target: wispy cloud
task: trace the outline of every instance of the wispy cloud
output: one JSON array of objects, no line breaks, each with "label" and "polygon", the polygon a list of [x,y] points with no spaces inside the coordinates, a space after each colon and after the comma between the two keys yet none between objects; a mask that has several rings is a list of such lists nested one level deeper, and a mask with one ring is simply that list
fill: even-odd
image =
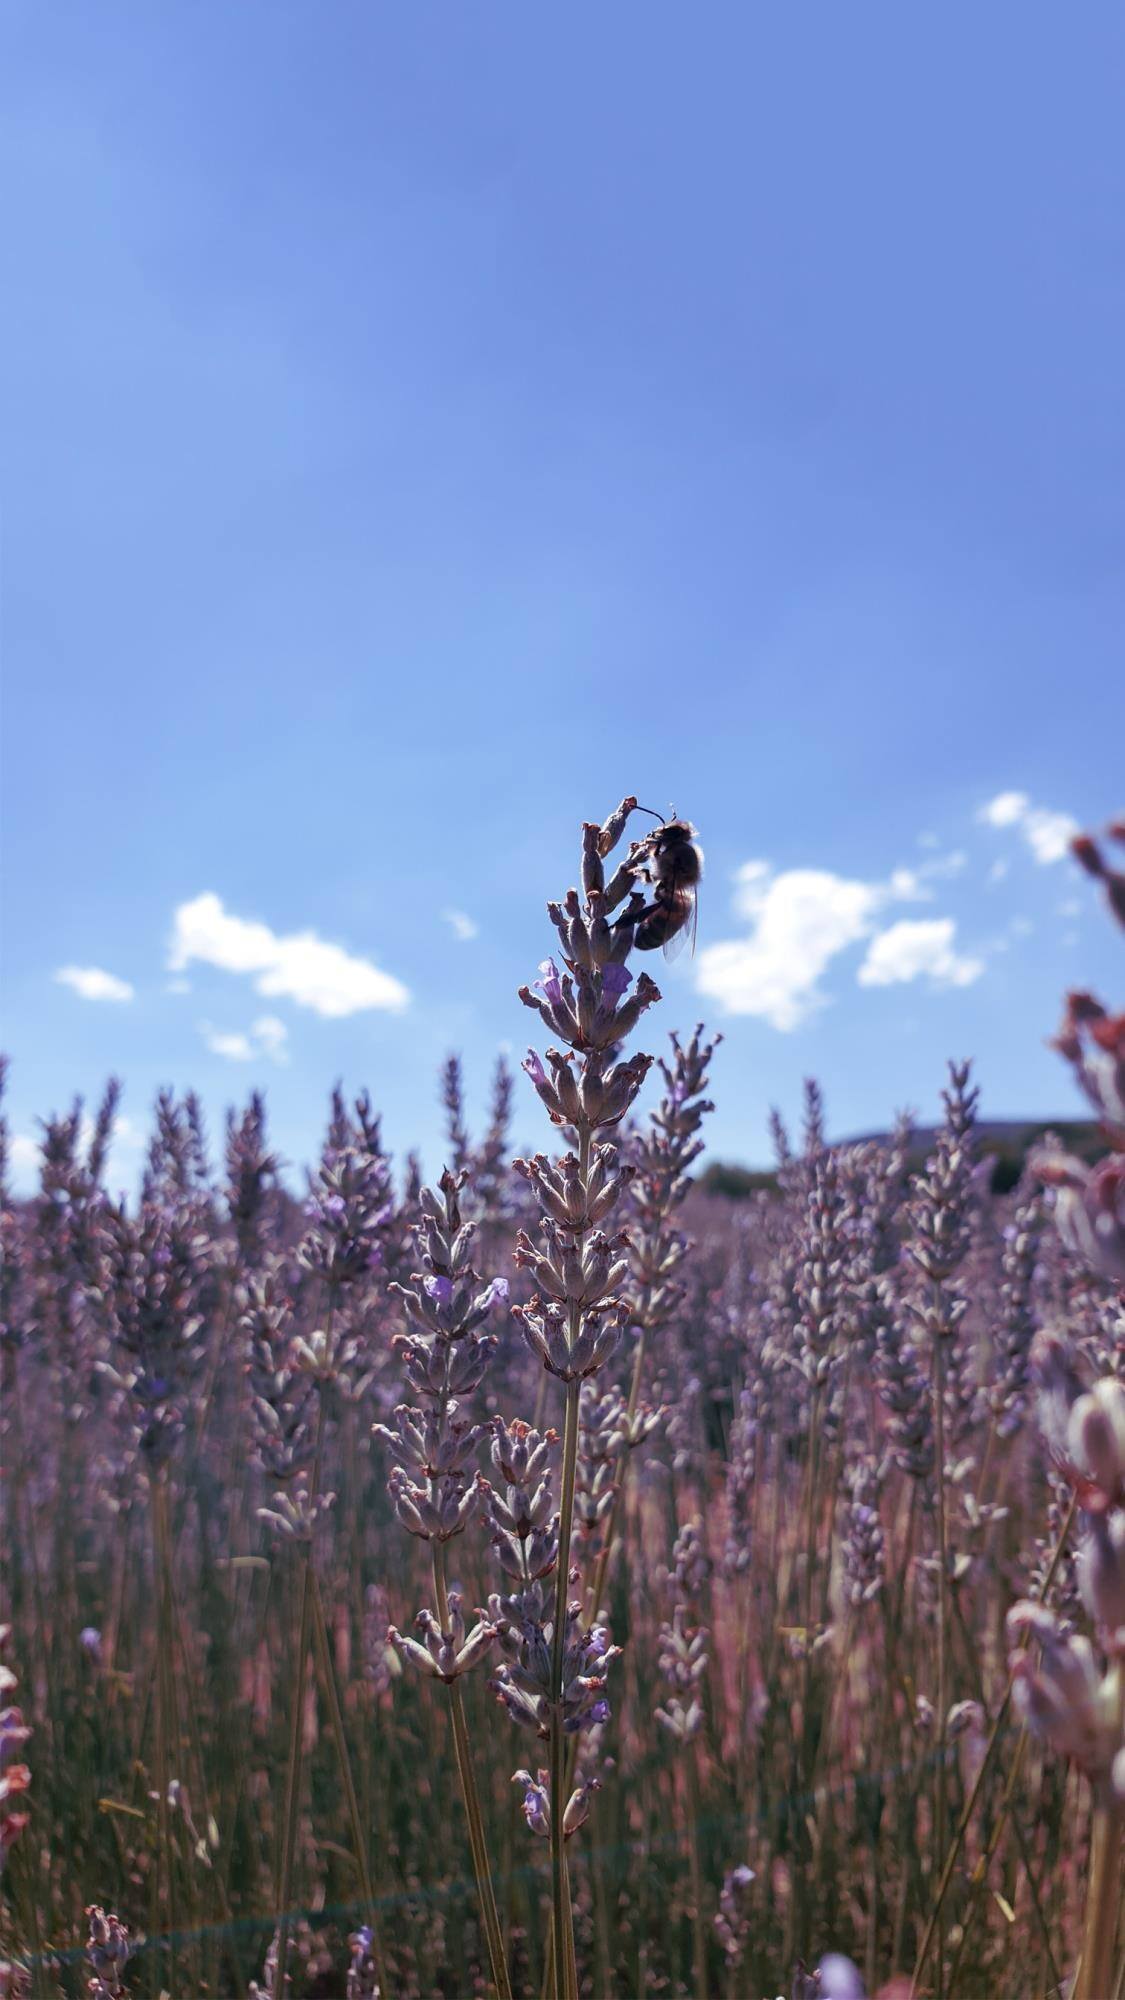
[{"label": "wispy cloud", "polygon": [[920,872],[927,880],[932,881],[952,879],[963,873],[968,865],[968,854],[962,849],[956,849],[943,854],[924,864]]},{"label": "wispy cloud", "polygon": [[1018,791],[1008,791],[996,795],[978,810],[977,820],[998,829],[1017,829],[1038,863],[1047,866],[1066,857],[1071,841],[1080,830],[1077,821],[1067,813],[1033,804],[1028,794]]},{"label": "wispy cloud", "polygon": [[907,901],[933,901],[935,894],[934,883],[951,879],[962,873],[967,865],[968,857],[964,851],[956,850],[927,860],[916,868],[899,867],[893,871],[888,884],[889,892],[894,898]]},{"label": "wispy cloud", "polygon": [[224,1031],[216,1029],[207,1023],[201,1023],[200,1031],[205,1047],[211,1053],[232,1061],[251,1061],[255,1052],[248,1034],[238,1031]]},{"label": "wispy cloud", "polygon": [[465,913],[455,909],[446,909],[442,913],[443,920],[448,924],[454,935],[461,942],[473,941],[479,934],[479,926],[476,921]]},{"label": "wispy cloud", "polygon": [[956,926],[952,917],[927,920],[900,920],[879,933],[871,940],[864,960],[857,973],[858,983],[864,986],[884,986],[910,982],[924,976],[938,985],[964,987],[974,982],[984,970],[983,961],[959,954],[954,947]]},{"label": "wispy cloud", "polygon": [[858,978],[865,986],[889,984],[926,974],[940,984],[966,984],[983,970],[979,961],[960,957],[954,949],[955,922],[950,918],[900,922],[875,936],[881,914],[890,902],[932,900],[931,880],[959,872],[965,857],[951,854],[913,869],[897,868],[886,882],[864,882],[820,869],[791,869],[775,874],[767,861],[746,862],[736,876],[735,911],[751,925],[748,937],[715,943],[701,951],[697,968],[697,988],[731,1013],[759,1016],[784,1033],[794,1030],[829,1002],[821,983],[830,962],[864,938],[873,941]]},{"label": "wispy cloud", "polygon": [[200,1031],[205,1047],[212,1053],[230,1061],[245,1062],[264,1056],[280,1066],[288,1066],[288,1026],[276,1016],[264,1015],[255,1020],[248,1031],[230,1031],[217,1029],[207,1022],[200,1023]]},{"label": "wispy cloud", "polygon": [[70,988],[82,998],[93,1001],[123,1003],[131,1001],[135,996],[134,988],[130,983],[103,969],[95,967],[64,966],[54,973],[55,981]]},{"label": "wispy cloud", "polygon": [[244,919],[228,912],[217,895],[208,891],[175,909],[169,964],[171,972],[181,972],[192,962],[206,963],[236,974],[251,975],[255,990],[265,998],[287,997],[327,1018],[339,1018],[370,1009],[402,1010],[411,998],[404,984],[369,961],[323,939],[313,930],[279,935],[263,922]]},{"label": "wispy cloud", "polygon": [[288,1043],[288,1027],[277,1016],[263,1015],[253,1022],[250,1033],[258,1048],[280,1066],[287,1066],[289,1062]]}]

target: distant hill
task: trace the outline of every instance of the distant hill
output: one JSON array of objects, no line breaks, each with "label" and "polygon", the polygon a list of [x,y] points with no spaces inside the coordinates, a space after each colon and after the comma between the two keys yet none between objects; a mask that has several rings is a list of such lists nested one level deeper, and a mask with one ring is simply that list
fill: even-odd
[{"label": "distant hill", "polygon": [[[1101,1157],[1108,1148],[1096,1122],[1061,1118],[1037,1120],[983,1120],[975,1127],[979,1152],[994,1161],[991,1183],[994,1192],[1005,1193],[1018,1183],[1029,1151],[1049,1133],[1055,1133],[1072,1152],[1089,1163]],[[776,1173],[768,1169],[750,1169],[736,1163],[712,1161],[699,1176],[696,1184],[702,1192],[735,1200],[745,1200],[756,1192],[776,1190]],[[915,1127],[909,1157],[910,1168],[918,1169],[932,1149],[938,1127],[928,1126]],[[886,1143],[891,1135],[885,1132],[862,1134],[836,1144]]]}]

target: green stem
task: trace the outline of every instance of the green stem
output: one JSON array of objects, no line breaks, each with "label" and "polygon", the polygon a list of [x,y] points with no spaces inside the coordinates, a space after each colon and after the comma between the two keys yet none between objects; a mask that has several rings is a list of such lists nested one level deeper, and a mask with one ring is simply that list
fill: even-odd
[{"label": "green stem", "polygon": [[294,1674],[282,1867],[278,1890],[278,1944],[277,1967],[273,2000],[284,2000],[289,1936],[289,1911],[299,1810],[303,1723],[307,1677],[307,1660],[310,1637],[312,1597],[312,1559],[311,1542],[304,1545],[300,1592],[299,1635]]},{"label": "green stem", "polygon": [[[1006,1690],[991,1729],[972,1789],[963,1809],[956,1833],[947,1856],[915,1963],[907,2000],[916,2000],[918,1987],[946,1894],[951,1883],[963,1843],[982,1791],[987,1773],[1011,1704],[1015,1677],[1009,1675]],[[1077,1493],[1072,1496],[1036,1600],[1041,1603],[1046,1601],[1060,1564],[1077,1508]],[[998,1817],[996,1835],[1006,1813],[1006,1805]]]},{"label": "green stem", "polygon": [[1095,1806],[1092,1851],[1092,1869],[1087,1901],[1081,1966],[1075,1986],[1073,2000],[1100,2000],[1111,1992],[1115,1974],[1114,1961],[1117,1929],[1122,1907],[1122,1863],[1125,1810],[1118,1803],[1101,1801]]},{"label": "green stem", "polygon": [[[494,1985],[501,2000],[513,2000],[502,1933],[493,1888],[489,1858],[472,1759],[462,1690],[458,1679],[448,1684],[456,1759],[468,1826],[474,1870]],[[433,1578],[438,1621],[443,1632],[451,1630],[443,1543],[434,1541],[432,1551]]]},{"label": "green stem", "polygon": [[700,1797],[694,1745],[689,1745],[687,1750],[689,1803],[689,1845],[692,1901],[693,1961],[695,2000],[708,2000],[707,1956],[703,1909],[703,1877],[699,1841]]},{"label": "green stem", "polygon": [[566,1804],[566,1747],[563,1727],[562,1698],[571,1542],[579,1428],[580,1379],[567,1382],[560,1511],[560,1523],[553,1638],[552,1683],[554,1694],[550,1739],[551,1833],[554,1952],[558,2000],[569,2000],[577,1994],[572,1911],[566,1865],[563,1823]]},{"label": "green stem", "polygon": [[176,1957],[175,1952],[176,1910],[173,1850],[169,1802],[169,1733],[171,1722],[169,1676],[172,1639],[169,1598],[170,1578],[168,1555],[167,1494],[164,1474],[162,1470],[155,1475],[152,1498],[156,1569],[158,1630],[155,1687],[155,1755],[160,1842],[164,1860],[169,1988],[174,2000],[176,1981]]},{"label": "green stem", "polygon": [[[1032,1858],[1021,1822],[1012,1804],[1016,1790],[1027,1738],[1025,1729],[1018,1739],[1003,1797],[1003,1812],[997,1817],[996,1840],[986,1848],[986,1858],[990,1861],[1003,1828],[1005,1816],[1010,1816],[1025,1875],[1034,1913],[1041,1935],[1053,1987],[1059,1989],[1062,1985],[1062,1977],[1054,1958],[1053,1945],[1032,1864]],[[962,1609],[958,1590],[955,1585],[951,1591],[951,1600],[956,1627],[961,1637],[965,1660],[973,1693],[984,1713],[985,1709],[985,1693],[979,1667]],[[954,2000],[954,1971],[963,1956],[975,1904],[971,1901],[962,1918],[959,1927],[961,1934],[950,1972],[947,2000]]]},{"label": "green stem", "polygon": [[[821,1383],[814,1383],[810,1408],[805,1520],[805,1567],[802,1581],[804,1648],[801,1676],[801,1724],[798,1771],[798,1786],[803,1793],[809,1789],[813,1762],[812,1733],[814,1587],[821,1406],[823,1391]],[[797,1941],[803,1954],[808,1948],[813,1913],[811,1887],[806,1884],[804,1893],[791,1897],[787,1920],[787,1959]],[[801,1860],[803,1868],[811,1858],[802,1830]]]},{"label": "green stem", "polygon": [[[555,2000],[577,2000],[577,1976],[573,1930],[573,1914],[565,1852],[564,1818],[567,1799],[567,1748],[564,1735],[562,1702],[574,1502],[578,1453],[581,1379],[567,1381],[560,1500],[559,1538],[552,1645],[552,1702],[549,1754],[551,1806],[552,1926]],[[579,1174],[585,1213],[592,1135],[591,1127],[584,1119],[578,1128],[579,1150]],[[568,1347],[573,1351],[581,1329],[582,1301],[576,1298],[568,1302]],[[574,1233],[580,1250],[588,1229],[585,1224]]]},{"label": "green stem", "polygon": [[321,1676],[330,1717],[362,1890],[372,1937],[372,1956],[375,1962],[377,1984],[383,2000],[389,2000],[390,1988],[381,1942],[376,1925],[375,1899],[369,1866],[366,1841],[351,1769],[319,1582],[310,1564],[314,1636],[321,1667]]},{"label": "green stem", "polygon": [[[625,1483],[631,1456],[629,1447],[625,1446],[620,1453],[615,1467],[611,1505],[603,1527],[603,1544],[596,1565],[588,1605],[590,1616],[596,1616],[603,1599],[614,1539],[623,1505]],[[651,1287],[645,1286],[643,1290],[637,1319],[640,1329],[635,1345],[626,1416],[627,1427],[630,1431],[638,1406],[643,1375],[646,1341],[646,1324]]]},{"label": "green stem", "polygon": [[[937,1866],[946,1844],[946,1779],[945,1758],[948,1701],[947,1684],[947,1606],[948,1582],[947,1530],[944,1477],[944,1372],[943,1335],[939,1329],[934,1333],[932,1352],[932,1375],[935,1441],[935,1466],[939,1577],[937,1644],[937,1745],[934,1855],[933,1866]],[[935,2000],[942,2000],[944,1984],[944,1898],[939,1898],[937,1909],[937,1943],[935,1965]]]},{"label": "green stem", "polygon": [[335,1289],[328,1283],[324,1365],[317,1405],[315,1441],[308,1497],[310,1518],[309,1537],[303,1548],[304,1561],[301,1576],[298,1651],[295,1665],[281,1878],[278,1887],[278,1956],[273,2000],[284,2000],[289,1938],[289,1911],[300,1801],[303,1717],[312,1616],[313,1544],[316,1503],[319,1495],[325,1435],[325,1399],[331,1374]]}]

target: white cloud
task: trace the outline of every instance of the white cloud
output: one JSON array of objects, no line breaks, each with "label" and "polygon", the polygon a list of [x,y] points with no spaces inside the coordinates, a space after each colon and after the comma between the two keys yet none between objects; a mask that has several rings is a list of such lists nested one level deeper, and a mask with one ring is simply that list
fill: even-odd
[{"label": "white cloud", "polygon": [[308,931],[278,936],[265,924],[228,914],[218,896],[209,891],[176,908],[169,962],[170,971],[179,972],[195,960],[235,973],[254,975],[255,990],[265,998],[287,997],[327,1018],[341,1018],[370,1008],[401,1010],[411,998],[405,986],[367,959],[358,957]]},{"label": "white cloud", "polygon": [[191,993],[191,984],[187,979],[180,977],[173,977],[166,982],[166,991],[171,994],[182,995]]},{"label": "white cloud", "polygon": [[447,923],[458,941],[465,942],[474,940],[479,934],[479,926],[475,920],[463,912],[453,909],[447,909],[442,912],[443,920]]},{"label": "white cloud", "polygon": [[1010,864],[1006,859],[998,858],[992,862],[987,878],[988,885],[994,885],[1005,879],[1010,869]]},{"label": "white cloud", "polygon": [[68,986],[86,1000],[124,1003],[135,998],[133,986],[110,972],[94,967],[65,966],[54,974],[55,982]]},{"label": "white cloud", "polygon": [[955,849],[924,864],[921,873],[929,879],[946,879],[955,877],[964,871],[968,864],[968,855],[963,849]]},{"label": "white cloud", "polygon": [[926,887],[918,872],[905,868],[896,868],[891,875],[891,890],[896,897],[905,900],[929,900],[933,892]]},{"label": "white cloud", "polygon": [[1031,803],[1026,793],[1010,791],[998,795],[979,809],[977,816],[978,821],[1000,828],[1019,824]]},{"label": "white cloud", "polygon": [[1080,830],[1077,822],[1067,813],[1034,805],[1026,793],[1010,791],[999,794],[979,809],[977,816],[979,822],[1003,829],[1014,828],[1018,829],[1037,862],[1048,866],[1066,857],[1071,841]]},{"label": "white cloud", "polygon": [[1044,866],[1066,858],[1071,842],[1080,831],[1077,821],[1068,814],[1034,807],[1026,816],[1023,823],[1023,831],[1037,861]]},{"label": "white cloud", "polygon": [[714,943],[699,953],[696,986],[730,1013],[759,1016],[784,1033],[794,1030],[829,1002],[820,982],[832,959],[865,938],[873,942],[858,976],[864,986],[884,985],[926,974],[944,984],[966,985],[984,970],[980,961],[959,956],[953,948],[955,926],[952,918],[898,923],[877,937],[873,936],[887,903],[932,900],[926,877],[958,873],[965,862],[959,852],[911,869],[897,867],[886,882],[852,880],[821,869],[793,869],[774,874],[768,861],[748,861],[736,874],[734,910],[752,926],[748,937]]},{"label": "white cloud", "polygon": [[832,957],[870,933],[877,911],[890,892],[883,886],[850,880],[822,870],[795,869],[773,876],[768,862],[753,860],[738,870],[734,907],[754,926],[749,938],[716,943],[700,952],[696,981],[699,991],[717,1000],[730,1013],[761,1016],[782,1032],[792,1031],[826,1003],[817,983]]},{"label": "white cloud", "polygon": [[255,1020],[248,1031],[229,1031],[217,1029],[207,1022],[200,1023],[200,1032],[206,1048],[212,1053],[232,1061],[251,1061],[257,1056],[265,1056],[280,1066],[288,1066],[288,1027],[277,1016],[263,1015]]},{"label": "white cloud", "polygon": [[954,948],[955,922],[950,918],[927,920],[900,920],[873,938],[857,975],[860,984],[866,986],[884,986],[912,981],[922,975],[942,985],[966,986],[979,977],[984,968],[981,960],[959,955]]},{"label": "white cloud", "polygon": [[41,1143],[29,1134],[17,1132],[11,1135],[9,1143],[9,1160],[14,1179],[18,1182],[36,1181],[41,1159]]},{"label": "white cloud", "polygon": [[935,893],[931,883],[958,876],[967,865],[968,857],[964,851],[956,850],[925,861],[916,869],[901,867],[895,869],[890,877],[889,892],[895,899],[907,901],[933,901]]},{"label": "white cloud", "polygon": [[232,1061],[251,1061],[254,1054],[254,1048],[246,1033],[221,1031],[203,1023],[200,1030],[205,1046],[212,1053]]},{"label": "white cloud", "polygon": [[280,1067],[289,1063],[288,1044],[288,1027],[277,1016],[265,1015],[255,1020],[251,1027],[250,1034],[262,1052],[271,1057]]}]

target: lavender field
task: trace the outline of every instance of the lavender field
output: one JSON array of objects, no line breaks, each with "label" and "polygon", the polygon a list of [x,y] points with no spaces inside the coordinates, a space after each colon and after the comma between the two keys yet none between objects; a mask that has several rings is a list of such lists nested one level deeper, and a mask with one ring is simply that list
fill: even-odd
[{"label": "lavender field", "polygon": [[[87,1127],[80,1106],[43,1124],[40,1192],[3,1203],[3,1638],[0,1731],[0,1995],[322,2000],[648,2000],[1125,1999],[1125,1021],[1112,996],[1069,995],[1057,1044],[1101,1123],[1105,1152],[1092,1168],[1045,1141],[1012,1191],[995,1194],[974,1134],[978,1079],[967,1061],[932,1079],[945,1120],[921,1165],[905,1117],[886,1141],[829,1145],[830,1108],[810,1081],[802,1130],[776,1129],[776,1184],[732,1203],[692,1185],[724,1067],[720,1036],[671,1017],[649,935],[653,840],[628,801],[582,833],[573,887],[547,906],[541,967],[519,996],[496,993],[496,1041],[532,1029],[523,1075],[497,1065],[488,1129],[468,1130],[458,1059],[443,1071],[448,1147],[437,1185],[383,1149],[377,1103],[333,1094],[320,1160],[283,1178],[258,1094],[210,1136],[192,1095],[157,1102],[140,1195],[121,1203],[105,1186],[115,1083]],[[1074,843],[1077,883],[1125,927],[1120,827]],[[511,1159],[515,1093],[538,1117],[542,1151]]]}]

